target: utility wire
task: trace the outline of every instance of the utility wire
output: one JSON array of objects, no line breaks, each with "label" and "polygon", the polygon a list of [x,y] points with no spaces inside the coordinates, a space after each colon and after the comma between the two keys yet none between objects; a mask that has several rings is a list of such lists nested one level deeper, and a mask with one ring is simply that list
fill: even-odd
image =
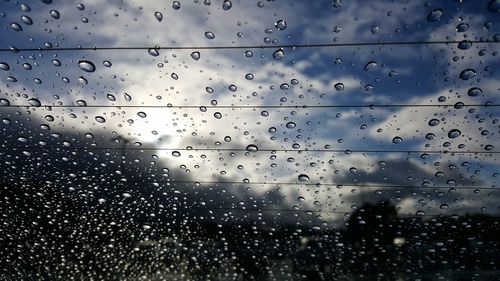
[{"label": "utility wire", "polygon": [[[36,108],[40,107],[51,108],[126,108],[172,108],[180,109],[185,108],[197,108],[216,109],[257,109],[261,108],[272,109],[278,108],[293,109],[322,108],[384,108],[416,107],[454,107],[454,104],[367,104],[335,105],[218,105],[214,106],[210,105],[87,105],[83,106],[79,105],[43,105],[39,106],[14,104],[15,105],[4,106],[0,106],[0,110],[8,108]],[[459,106],[461,107],[499,107],[500,104],[490,104],[486,103],[484,104],[465,104]]]},{"label": "utility wire", "polygon": [[350,154],[351,153],[418,153],[441,154],[498,154],[500,151],[465,151],[443,150],[372,150],[328,149],[270,149],[266,148],[255,151],[249,150],[246,148],[179,148],[147,147],[80,147],[64,146],[58,147],[50,146],[42,147],[28,146],[24,147],[16,146],[0,146],[0,150],[24,149],[51,150],[97,150],[148,150],[171,151],[192,151],[196,152],[201,151],[227,151],[236,152],[234,151],[255,153],[262,152],[315,152],[338,153]]},{"label": "utility wire", "polygon": [[[212,50],[245,49],[274,49],[285,48],[289,49],[304,48],[319,48],[369,46],[396,45],[425,45],[448,44],[457,44],[463,42],[463,40],[459,41],[454,40],[450,41],[442,40],[436,41],[390,41],[384,42],[334,43],[304,44],[293,44],[271,45],[257,45],[235,46],[129,46],[107,47],[70,47],[48,48],[19,48],[13,47],[0,49],[0,52],[10,52],[41,51],[95,51],[118,50],[147,50],[151,49],[160,50]],[[491,44],[500,43],[500,42],[496,41],[467,40],[468,43],[477,44]]]},{"label": "utility wire", "polygon": [[[262,185],[285,186],[309,186],[313,187],[334,186],[339,188],[348,187],[377,188],[396,188],[419,189],[447,189],[454,188],[458,190],[462,189],[481,190],[481,189],[490,190],[500,189],[499,187],[477,186],[456,186],[452,185],[444,186],[425,186],[407,185],[367,184],[319,183],[289,182],[253,182],[219,181],[169,180],[162,179],[156,180],[149,179],[145,180],[127,179],[123,181],[113,178],[123,184],[126,183],[154,183],[177,184],[192,184],[197,186],[208,185],[222,185],[224,184],[246,186],[251,185]],[[41,178],[4,178],[3,181],[35,182],[42,182],[40,181],[51,182],[64,181],[65,183],[74,182],[92,182],[113,183],[106,180],[112,180],[112,178],[107,179],[89,178],[81,179],[65,178],[59,179]]]}]

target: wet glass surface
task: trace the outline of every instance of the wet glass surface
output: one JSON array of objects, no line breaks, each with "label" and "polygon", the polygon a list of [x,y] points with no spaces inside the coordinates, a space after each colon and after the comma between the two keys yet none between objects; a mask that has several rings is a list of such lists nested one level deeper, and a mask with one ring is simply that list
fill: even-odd
[{"label": "wet glass surface", "polygon": [[40,1],[3,1],[0,5],[0,167],[0,280],[497,280],[500,276],[500,148],[499,1],[230,1],[200,0],[178,1]]}]

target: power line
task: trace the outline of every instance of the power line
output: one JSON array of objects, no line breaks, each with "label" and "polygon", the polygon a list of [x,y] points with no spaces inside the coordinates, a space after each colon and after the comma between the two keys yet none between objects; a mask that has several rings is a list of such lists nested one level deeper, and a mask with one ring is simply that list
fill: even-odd
[{"label": "power line", "polygon": [[[480,186],[456,186],[452,185],[444,186],[426,186],[406,185],[368,184],[318,183],[292,182],[260,182],[214,181],[174,180],[164,180],[166,179],[154,180],[150,179],[146,180],[127,179],[126,182],[116,178],[109,178],[108,180],[114,179],[122,184],[127,183],[154,183],[177,184],[192,184],[197,186],[208,185],[224,185],[224,184],[245,186],[252,185],[264,185],[287,186],[309,186],[313,187],[334,186],[339,188],[346,187],[378,188],[396,188],[419,189],[448,189],[452,188],[459,189],[470,189],[474,190],[479,189],[493,190],[497,189],[500,190],[498,187]],[[40,181],[51,182],[55,182],[63,180],[65,183],[74,182],[94,182],[111,183],[104,180],[96,178],[76,179],[69,178],[65,179],[21,178],[3,178],[4,181],[36,182]]]},{"label": "power line", "polygon": [[[30,105],[25,105],[13,104],[15,105],[4,106],[0,106],[0,109],[12,107],[13,108],[36,108],[40,107],[51,108],[123,108],[174,108],[178,109],[187,108],[197,108],[216,109],[257,109],[261,108],[272,109],[278,108],[295,109],[320,108],[372,108],[370,109],[379,108],[389,108],[412,107],[455,107],[455,104],[374,104],[330,105],[215,105],[217,106],[209,105],[87,105],[83,106],[79,105],[42,105],[38,106]],[[490,104],[487,103],[483,104],[461,104],[460,107],[499,107],[500,104]]]},{"label": "power line", "polygon": [[357,150],[343,149],[345,150],[337,149],[270,149],[266,148],[255,151],[247,150],[247,148],[179,148],[147,147],[78,147],[66,146],[58,147],[50,146],[42,147],[28,146],[24,147],[16,146],[0,146],[0,149],[27,149],[50,150],[54,149],[71,150],[149,150],[172,151],[191,151],[195,152],[202,151],[229,151],[233,152],[237,151],[242,152],[256,153],[261,152],[315,152],[338,153],[350,154],[351,153],[417,153],[440,154],[498,154],[500,151],[463,151],[441,150]]},{"label": "power line", "polygon": [[[457,44],[463,42],[454,40],[450,41],[439,40],[437,41],[392,41],[384,42],[334,43],[304,44],[263,45],[230,46],[129,46],[107,47],[71,47],[49,48],[19,48],[13,47],[0,49],[0,52],[13,52],[36,51],[95,51],[118,50],[147,50],[151,49],[160,50],[211,50],[246,49],[275,49],[284,48],[288,49],[305,48],[320,48],[343,47],[352,47],[392,45],[425,45],[448,44]],[[478,44],[500,43],[500,42],[496,41],[466,40],[467,43]]]}]

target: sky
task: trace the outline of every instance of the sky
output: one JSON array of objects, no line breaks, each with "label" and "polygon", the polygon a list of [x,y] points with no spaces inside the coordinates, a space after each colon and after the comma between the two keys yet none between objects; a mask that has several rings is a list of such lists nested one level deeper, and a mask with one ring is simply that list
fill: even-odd
[{"label": "sky", "polygon": [[[97,189],[119,182],[130,193],[122,192],[117,196],[140,196],[153,190],[162,197],[151,201],[154,206],[172,206],[176,194],[184,194],[183,208],[206,210],[312,210],[318,215],[308,221],[334,223],[366,201],[389,200],[403,214],[499,213],[499,126],[499,1],[232,1],[230,9],[224,9],[223,1],[179,1],[179,7],[171,1],[110,1],[105,6],[99,1],[45,1],[3,1],[0,5],[0,102],[1,130],[0,157],[4,181],[36,191],[29,181],[48,181],[62,186],[70,194],[76,190]],[[88,199],[95,203],[114,192],[103,188]],[[348,44],[328,47],[306,47],[315,44]],[[242,47],[229,49],[205,49],[218,46]],[[410,44],[382,44],[385,42],[414,42]],[[89,180],[87,188],[77,180]],[[421,44],[428,41],[453,43]],[[361,45],[357,43],[380,43],[375,45]],[[167,47],[190,47],[171,50]]]}]

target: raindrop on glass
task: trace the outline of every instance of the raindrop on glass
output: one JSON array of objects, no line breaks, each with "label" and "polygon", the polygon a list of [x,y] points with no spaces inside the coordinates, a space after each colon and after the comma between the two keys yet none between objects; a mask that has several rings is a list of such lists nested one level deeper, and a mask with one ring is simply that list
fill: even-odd
[{"label": "raindrop on glass", "polygon": [[309,176],[305,174],[302,174],[298,175],[298,180],[302,182],[306,182],[310,180]]},{"label": "raindrop on glass", "polygon": [[448,132],[448,137],[451,138],[456,138],[460,136],[461,135],[461,131],[457,129],[453,129]]},{"label": "raindrop on glass", "polygon": [[159,56],[159,52],[157,48],[150,48],[149,50],[148,48],[148,53],[152,56]]},{"label": "raindrop on glass", "polygon": [[175,10],[179,10],[181,7],[181,6],[180,2],[176,1],[175,0],[172,4],[172,8]]},{"label": "raindrop on glass", "polygon": [[469,40],[464,40],[458,43],[458,48],[462,50],[466,50],[472,47],[472,42]]},{"label": "raindrop on glass", "polygon": [[289,122],[286,124],[286,128],[291,129],[292,129],[296,127],[296,124],[293,122]]},{"label": "raindrop on glass", "polygon": [[19,24],[15,23],[11,23],[11,28],[14,30],[19,32],[23,30],[21,26]]},{"label": "raindrop on glass", "polygon": [[398,137],[394,137],[392,141],[394,144],[397,144],[402,142],[403,141],[402,138],[397,136]]},{"label": "raindrop on glass", "polygon": [[334,88],[338,91],[343,91],[344,89],[344,84],[342,83],[336,83],[334,86]]},{"label": "raindrop on glass", "polygon": [[28,100],[28,102],[31,106],[35,107],[39,107],[41,106],[41,102],[37,99],[36,98],[32,98]]},{"label": "raindrop on glass", "polygon": [[475,70],[471,69],[464,69],[460,74],[460,79],[465,80],[469,80],[475,77],[476,75],[476,74]]},{"label": "raindrop on glass", "polygon": [[100,116],[96,116],[95,119],[98,123],[105,123],[106,121],[106,119],[104,117]]},{"label": "raindrop on glass", "polygon": [[27,25],[32,25],[33,23],[32,19],[28,16],[25,15],[21,16],[21,20]]},{"label": "raindrop on glass", "polygon": [[89,72],[94,72],[96,69],[95,65],[91,62],[87,60],[81,60],[78,62],[78,66],[84,71]]},{"label": "raindrop on glass", "polygon": [[285,30],[287,27],[287,25],[285,21],[283,20],[277,20],[279,21],[275,22],[275,27],[279,30]]},{"label": "raindrop on glass", "polygon": [[436,22],[440,21],[443,15],[443,10],[441,9],[435,9],[429,13],[427,17],[427,21],[432,22]]},{"label": "raindrop on glass", "polygon": [[60,13],[56,10],[51,10],[49,13],[51,17],[55,19],[59,19],[60,17]]},{"label": "raindrop on glass", "polygon": [[364,68],[365,71],[369,71],[374,69],[377,65],[378,64],[374,61],[371,61],[367,63]]},{"label": "raindrop on glass", "polygon": [[482,90],[481,89],[477,87],[474,87],[469,89],[467,94],[469,95],[467,96],[474,97],[478,96],[482,94]]},{"label": "raindrop on glass", "polygon": [[0,62],[0,70],[7,71],[10,69],[10,68],[8,64],[4,62]]},{"label": "raindrop on glass", "polygon": [[191,53],[191,58],[194,60],[199,60],[200,58],[200,52],[196,51]]},{"label": "raindrop on glass", "polygon": [[158,12],[155,12],[154,15],[156,19],[160,22],[162,21],[163,17],[162,13]]},{"label": "raindrop on glass", "polygon": [[205,36],[206,38],[211,40],[215,38],[215,34],[213,32],[207,31],[206,33],[205,31]]},{"label": "raindrop on glass", "polygon": [[437,119],[431,119],[428,123],[428,125],[434,127],[432,126],[436,126],[441,122]]},{"label": "raindrop on glass", "polygon": [[228,0],[224,0],[222,7],[223,7],[223,10],[227,10],[226,11],[230,9],[231,9],[232,5],[232,2]]},{"label": "raindrop on glass", "polygon": [[461,23],[457,25],[456,30],[456,31],[461,32],[466,32],[469,28],[469,24],[465,23]]},{"label": "raindrop on glass", "polygon": [[277,50],[273,53],[273,58],[277,60],[282,60],[284,58],[285,54],[284,50],[281,48]]},{"label": "raindrop on glass", "polygon": [[258,147],[256,145],[252,144],[251,144],[246,147],[246,151],[252,152],[256,152],[258,151]]}]

